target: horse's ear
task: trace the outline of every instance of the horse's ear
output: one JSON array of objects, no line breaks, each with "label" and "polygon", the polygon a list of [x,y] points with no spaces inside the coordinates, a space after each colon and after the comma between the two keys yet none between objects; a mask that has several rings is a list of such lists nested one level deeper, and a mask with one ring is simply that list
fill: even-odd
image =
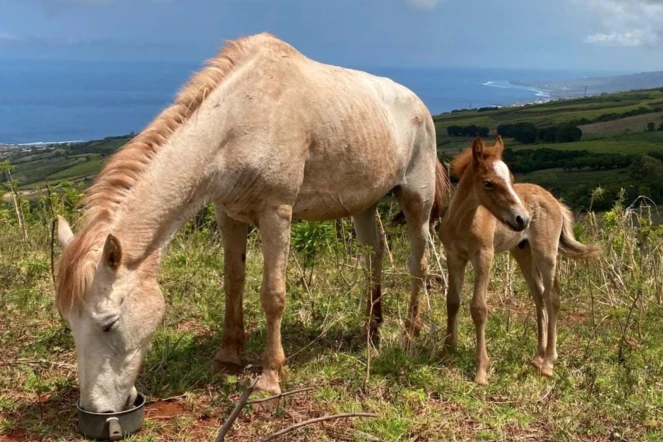
[{"label": "horse's ear", "polygon": [[113,234],[109,234],[105,242],[102,255],[102,262],[110,268],[111,270],[116,271],[120,266],[122,259],[122,252],[120,243],[118,239]]},{"label": "horse's ear", "polygon": [[500,135],[498,135],[494,145],[494,149],[497,156],[501,158],[504,150],[504,145],[502,139]]},{"label": "horse's ear", "polygon": [[472,147],[473,161],[475,166],[479,166],[483,161],[483,152],[484,146],[482,141],[480,137],[476,137],[474,141]]},{"label": "horse's ear", "polygon": [[69,224],[66,219],[61,216],[57,216],[58,226],[58,240],[62,248],[65,249],[73,237],[74,236],[71,228]]}]

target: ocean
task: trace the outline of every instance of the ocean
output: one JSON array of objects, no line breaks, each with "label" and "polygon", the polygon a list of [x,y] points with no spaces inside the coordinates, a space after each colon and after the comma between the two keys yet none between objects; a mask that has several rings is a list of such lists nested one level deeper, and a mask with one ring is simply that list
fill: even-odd
[{"label": "ocean", "polygon": [[[138,132],[166,106],[170,103],[179,88],[200,65],[183,63],[147,63],[60,61],[0,61],[0,144],[22,144],[48,142],[81,141]],[[379,75],[388,77],[410,88],[421,97],[434,115],[455,109],[500,106],[544,100],[549,97],[546,91],[512,85],[509,81],[528,81],[570,79],[615,74],[597,71],[434,68],[376,68],[354,67]]]}]

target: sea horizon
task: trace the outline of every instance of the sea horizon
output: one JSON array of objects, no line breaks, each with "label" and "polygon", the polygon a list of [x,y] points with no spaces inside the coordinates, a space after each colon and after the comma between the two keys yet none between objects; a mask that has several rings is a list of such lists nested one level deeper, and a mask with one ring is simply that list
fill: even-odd
[{"label": "sea horizon", "polygon": [[[15,61],[0,60],[0,145],[35,145],[82,142],[140,132],[159,112],[171,103],[176,93],[192,74],[200,68],[200,64],[179,62],[144,62],[140,63],[76,61]],[[533,81],[570,79],[606,75],[615,75],[623,72],[561,69],[447,68],[348,66],[377,75],[387,77],[409,88],[423,100],[433,115],[460,109],[517,105],[546,101],[552,98],[550,92],[543,89],[514,85],[511,81]]]}]

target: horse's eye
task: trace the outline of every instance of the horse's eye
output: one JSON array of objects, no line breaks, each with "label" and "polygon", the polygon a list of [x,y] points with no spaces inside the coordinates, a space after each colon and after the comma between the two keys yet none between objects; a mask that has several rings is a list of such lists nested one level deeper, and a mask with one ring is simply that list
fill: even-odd
[{"label": "horse's eye", "polygon": [[490,181],[484,181],[483,184],[486,189],[492,189],[493,187],[493,183]]},{"label": "horse's eye", "polygon": [[104,333],[110,332],[118,322],[119,320],[119,318],[118,318],[113,321],[105,325],[104,325],[102,329]]}]

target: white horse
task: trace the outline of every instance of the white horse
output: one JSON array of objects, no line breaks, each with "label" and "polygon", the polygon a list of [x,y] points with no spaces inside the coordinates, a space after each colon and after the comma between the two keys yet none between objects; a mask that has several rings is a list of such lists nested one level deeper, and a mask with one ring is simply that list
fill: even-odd
[{"label": "white horse", "polygon": [[[59,266],[56,304],[71,326],[76,346],[82,407],[90,411],[119,411],[133,402],[136,394],[134,384],[151,338],[164,314],[164,301],[156,279],[161,253],[179,228],[208,202],[214,202],[224,241],[226,309],[222,345],[215,358],[215,365],[240,364],[244,341],[242,295],[245,277],[245,255],[248,224],[255,224],[261,232],[264,263],[261,300],[267,319],[267,346],[258,389],[279,393],[279,372],[285,361],[280,331],[285,302],[285,274],[292,217],[310,220],[331,220],[352,215],[359,240],[374,248],[371,256],[373,288],[370,302],[376,315],[368,330],[376,331],[381,319],[379,308],[382,243],[375,224],[376,203],[393,189],[405,214],[411,241],[410,267],[414,300],[427,270],[427,241],[432,207],[443,195],[446,178],[437,159],[435,129],[429,111],[414,93],[388,79],[314,62],[272,35],[260,34],[228,43],[222,51],[181,90],[174,103],[109,160],[86,195],[82,228],[75,237],[66,221],[60,218],[59,238],[64,250]],[[418,322],[417,304],[411,305],[410,325]]]}]

